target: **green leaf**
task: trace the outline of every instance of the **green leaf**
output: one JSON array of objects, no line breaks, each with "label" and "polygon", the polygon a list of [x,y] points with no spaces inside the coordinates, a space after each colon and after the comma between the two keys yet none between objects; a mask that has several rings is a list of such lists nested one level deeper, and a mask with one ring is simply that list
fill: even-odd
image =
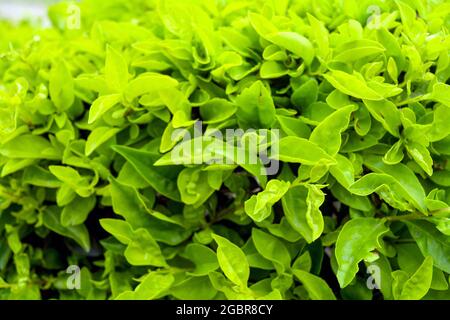
[{"label": "green leaf", "polygon": [[59,209],[55,206],[48,207],[43,213],[42,218],[43,224],[49,229],[56,233],[74,240],[77,243],[87,252],[89,251],[90,247],[90,240],[88,231],[86,227],[82,224],[75,226],[70,226],[66,227],[61,224],[61,213]]},{"label": "green leaf", "polygon": [[253,227],[252,232],[252,240],[258,252],[265,258],[273,262],[279,274],[283,273],[285,271],[290,269],[290,264],[291,258],[289,252],[281,240],[271,235],[257,229]]},{"label": "green leaf", "polygon": [[128,65],[122,54],[110,46],[108,46],[106,51],[105,72],[105,77],[108,85],[111,90],[115,92],[122,92],[125,88],[128,82]]},{"label": "green leaf", "polygon": [[403,148],[403,141],[399,140],[390,148],[383,158],[383,161],[387,164],[393,165],[398,163],[402,161],[404,157]]},{"label": "green leaf", "polygon": [[420,300],[424,296],[425,296],[429,289],[431,284],[433,272],[433,259],[428,255],[416,271],[410,278],[405,281],[400,292],[400,295],[394,297],[399,300]]},{"label": "green leaf", "polygon": [[178,201],[180,200],[180,195],[178,191],[177,185],[175,180],[180,170],[175,167],[155,168],[154,164],[159,157],[158,154],[122,146],[114,146],[113,149],[114,150],[125,158],[144,179],[157,191],[171,199]]},{"label": "green leaf", "polygon": [[448,107],[450,107],[450,97],[449,99],[450,91],[450,87],[448,84],[442,83],[436,83],[433,87],[431,94],[432,99],[439,102]]},{"label": "green leaf", "polygon": [[178,87],[178,81],[170,77],[165,75],[148,73],[144,73],[129,82],[125,89],[125,95],[129,102],[138,97],[148,93],[157,92],[168,89]]},{"label": "green leaf", "polygon": [[341,146],[341,133],[347,129],[349,124],[351,113],[359,108],[355,105],[348,105],[350,106],[343,107],[337,110],[330,115],[326,118],[313,130],[309,139],[312,142],[320,146],[324,146],[324,150],[330,155],[333,156],[337,154]]},{"label": "green leaf", "polygon": [[91,124],[98,120],[101,117],[108,111],[121,101],[121,95],[119,94],[109,94],[111,95],[106,95],[98,97],[93,103],[90,109],[88,123]]},{"label": "green leaf", "polygon": [[165,259],[162,254],[159,246],[157,243],[146,229],[140,228],[136,230],[133,230],[130,224],[125,221],[116,219],[111,219],[101,219],[100,223],[103,228],[110,233],[122,243],[127,245],[124,255],[127,260],[131,265],[140,266],[146,266],[148,265],[162,267],[167,265]]},{"label": "green leaf", "polygon": [[[258,156],[254,147],[253,142],[247,142],[243,145],[236,147],[212,136],[201,136],[185,141],[180,142],[168,153],[163,156],[154,163],[155,166],[159,166],[178,165],[183,164],[187,165],[198,164],[225,164],[230,165],[237,164],[257,178],[262,187],[267,182],[266,170]],[[255,139],[249,141],[255,141]]]},{"label": "green leaf", "polygon": [[310,136],[311,130],[307,124],[300,119],[285,116],[277,115],[276,117],[280,126],[281,129],[289,136],[294,136],[307,139]]},{"label": "green leaf", "polygon": [[372,100],[383,100],[383,96],[382,96],[368,86],[366,82],[359,73],[349,74],[345,72],[337,70],[335,70],[330,73],[324,75],[325,79],[330,82],[332,86],[344,93],[351,96],[359,99]]},{"label": "green leaf", "polygon": [[317,186],[311,185],[300,185],[291,188],[282,199],[282,204],[286,218],[292,228],[302,235],[308,243],[315,241],[322,234],[324,226],[323,216],[319,208],[325,199],[322,191]]},{"label": "green leaf", "polygon": [[314,48],[310,41],[305,37],[297,33],[284,31],[285,32],[277,32],[267,35],[266,39],[282,48],[284,48],[293,53],[304,60],[307,65],[310,65],[314,57]]},{"label": "green leaf", "polygon": [[26,168],[23,173],[23,177],[22,178],[24,183],[42,187],[51,188],[59,188],[62,184],[60,180],[59,180],[52,174],[48,171],[38,166],[32,166]]},{"label": "green leaf", "polygon": [[288,74],[288,69],[282,64],[278,62],[274,61],[265,61],[261,66],[260,71],[260,75],[262,79],[270,79],[279,78],[287,74]]},{"label": "green leaf", "polygon": [[76,197],[74,200],[64,207],[61,213],[61,224],[66,227],[79,225],[85,222],[90,212],[94,209],[96,202],[95,196],[91,196],[87,198]]},{"label": "green leaf", "polygon": [[450,121],[450,106],[446,105],[438,105],[434,111],[434,115],[432,125],[427,134],[429,141],[433,142],[438,141],[444,139],[450,135],[450,127],[447,125]]},{"label": "green leaf", "polygon": [[438,268],[448,273],[450,272],[450,242],[449,238],[438,231],[434,225],[426,221],[411,221],[406,223],[411,234],[424,256],[431,256],[434,261],[434,265]]},{"label": "green leaf", "polygon": [[300,110],[310,105],[316,101],[318,97],[318,82],[314,79],[310,79],[299,87],[294,91],[291,97],[291,102]]},{"label": "green leaf", "polygon": [[351,220],[346,223],[339,234],[336,244],[335,252],[338,265],[337,277],[341,288],[346,287],[352,281],[359,269],[357,264],[364,259],[369,258],[372,250],[381,248],[380,237],[382,236],[390,230],[385,225],[385,220],[372,218],[357,218]]},{"label": "green leaf", "polygon": [[308,12],[307,14],[308,20],[311,26],[311,32],[310,36],[314,41],[317,47],[316,53],[323,59],[327,58],[330,50],[329,43],[329,33],[323,21],[321,21]]},{"label": "green leaf", "polygon": [[120,215],[124,217],[126,221],[130,224],[132,228],[138,228],[141,226],[147,226],[148,221],[150,218],[150,213],[148,212],[147,203],[145,203],[144,199],[138,192],[135,188],[125,185],[113,178],[111,178],[111,194],[112,206],[115,213]]},{"label": "green leaf", "polygon": [[336,61],[342,62],[346,63],[355,61],[370,56],[376,55],[382,53],[386,49],[376,41],[364,39],[359,40],[355,40],[347,42],[340,46],[336,48],[337,54],[332,58]]},{"label": "green leaf", "polygon": [[215,190],[209,185],[208,180],[209,173],[207,171],[203,171],[199,168],[184,168],[178,176],[177,183],[179,191],[180,191],[181,199],[185,204],[194,205],[194,207],[197,207],[204,203],[212,194]]},{"label": "green leaf", "polygon": [[183,255],[184,257],[192,261],[195,265],[195,269],[191,273],[197,276],[207,275],[211,272],[217,270],[219,266],[218,260],[215,252],[209,248],[203,245],[195,243],[191,243],[186,246]]},{"label": "green leaf", "polygon": [[49,90],[50,96],[57,109],[62,110],[66,110],[71,107],[73,103],[75,98],[74,93],[74,82],[70,71],[65,61],[62,60],[57,62],[53,65],[50,73],[49,86]]},{"label": "green leaf", "polygon": [[433,174],[433,160],[431,157],[430,153],[426,147],[418,143],[413,142],[409,142],[405,144],[405,145],[409,155],[413,158],[418,165],[430,176]]},{"label": "green leaf", "polygon": [[111,234],[118,240],[124,244],[129,244],[134,236],[133,230],[129,223],[123,220],[115,219],[105,218],[100,220],[100,223],[103,229],[104,229]]},{"label": "green leaf", "polygon": [[412,171],[406,166],[400,163],[395,165],[388,165],[383,162],[379,157],[375,156],[367,156],[364,161],[364,163],[367,167],[375,172],[384,173],[393,177],[409,196],[409,199],[419,211],[424,212],[426,211],[424,200],[426,197],[424,189],[418,179]]},{"label": "green leaf", "polygon": [[364,99],[363,101],[365,105],[375,120],[379,121],[387,131],[396,137],[399,137],[399,128],[401,124],[400,113],[395,104],[388,100],[373,101],[368,99]]},{"label": "green leaf", "polygon": [[441,186],[448,187],[450,187],[450,170],[441,170],[439,171],[435,171],[431,177],[430,179],[435,183]]},{"label": "green leaf", "polygon": [[133,237],[129,243],[124,253],[124,255],[127,260],[131,265],[140,266],[146,266],[148,265],[162,267],[167,265],[165,259],[162,254],[159,246],[147,230],[141,228],[133,232]]},{"label": "green leaf", "polygon": [[135,229],[143,227],[151,231],[151,235],[158,241],[171,245],[177,245],[187,239],[191,234],[190,230],[186,229],[180,225],[179,219],[170,217],[151,209],[152,205],[148,199],[142,195],[133,187],[125,185],[114,179],[111,179],[111,195],[114,212],[124,217],[127,222]]},{"label": "green leaf", "polygon": [[278,31],[276,27],[265,17],[262,15],[255,13],[251,12],[248,16],[251,24],[252,26],[261,37],[266,38],[267,36],[268,35]]},{"label": "green leaf", "polygon": [[236,113],[237,107],[232,103],[224,99],[214,98],[201,105],[199,109],[201,117],[205,124],[211,124],[218,123],[224,121],[232,116]]},{"label": "green leaf", "polygon": [[274,264],[269,260],[263,257],[257,250],[251,238],[242,248],[242,249],[245,254],[250,267],[265,270],[273,270],[274,268]]},{"label": "green leaf", "polygon": [[185,300],[208,300],[213,299],[216,294],[217,294],[217,290],[213,286],[208,276],[201,277],[194,277],[188,278],[180,283],[174,286],[170,291],[173,296],[178,299]]},{"label": "green leaf", "polygon": [[103,144],[115,136],[116,136],[117,133],[121,131],[122,130],[118,128],[104,127],[97,127],[90,133],[86,141],[85,152],[86,156],[90,155],[98,148]]},{"label": "green leaf", "polygon": [[212,237],[216,242],[218,246],[217,252],[217,256],[219,263],[220,267],[228,279],[232,281],[235,284],[243,288],[247,287],[247,283],[249,278],[249,266],[245,255],[240,248],[225,238],[224,238],[215,234]]},{"label": "green leaf", "polygon": [[367,212],[372,210],[373,206],[368,197],[363,196],[359,196],[356,194],[350,192],[345,188],[338,184],[336,184],[331,188],[331,192],[335,198],[344,204],[352,208],[363,211]]},{"label": "green leaf", "polygon": [[83,197],[88,197],[93,193],[93,189],[89,182],[88,178],[80,175],[77,170],[76,170],[71,167],[67,166],[58,166],[54,165],[49,167],[50,172],[61,181],[63,182],[80,196]]},{"label": "green leaf", "polygon": [[257,194],[258,195],[253,195],[250,199],[245,202],[245,210],[246,214],[250,216],[254,221],[259,222],[264,220],[269,217],[272,211],[272,206],[282,198],[284,194],[288,191],[290,184],[289,182],[285,182],[274,179],[268,182],[265,189]]},{"label": "green leaf", "polygon": [[0,146],[0,154],[6,157],[15,159],[20,158],[33,159],[37,159],[60,160],[62,155],[60,151],[53,146],[48,140],[40,136],[33,135],[29,134],[25,134],[16,137],[13,139]]},{"label": "green leaf", "polygon": [[4,165],[1,172],[1,177],[4,177],[21,170],[36,163],[36,159],[23,159],[19,160],[13,159],[9,159]]},{"label": "green leaf", "polygon": [[389,175],[385,174],[370,173],[365,175],[349,187],[349,191],[359,196],[367,196],[377,192],[381,198],[393,207],[402,210],[406,210],[413,211],[409,203],[411,198],[407,191],[399,183],[396,179]]},{"label": "green leaf", "polygon": [[134,291],[133,300],[151,300],[159,298],[166,293],[167,290],[169,290],[175,280],[174,276],[171,274],[164,274],[156,272],[150,272],[145,276],[139,284]]},{"label": "green leaf", "polygon": [[238,108],[236,114],[238,120],[241,126],[245,128],[251,128],[258,129],[271,127],[275,121],[275,107],[270,92],[261,81],[257,81],[248,88],[244,89],[240,95],[236,97],[235,102]]},{"label": "green leaf", "polygon": [[389,261],[387,257],[379,253],[379,258],[372,262],[366,263],[367,269],[367,273],[371,273],[375,284],[377,288],[381,291],[385,300],[392,299],[392,269]]},{"label": "green leaf", "polygon": [[337,300],[333,292],[328,285],[326,281],[319,277],[305,271],[297,269],[293,269],[293,273],[303,285],[308,293],[310,298],[313,300]]},{"label": "green leaf", "polygon": [[342,155],[336,153],[335,157],[337,164],[330,167],[330,172],[333,176],[340,184],[346,188],[349,188],[354,182],[354,178],[355,174],[353,165],[349,159]]},{"label": "green leaf", "polygon": [[308,140],[303,138],[290,136],[283,138],[276,142],[272,146],[272,152],[275,153],[272,157],[275,158],[276,156],[276,151],[273,150],[278,150],[278,159],[286,162],[301,163],[307,165],[314,165],[319,162],[323,162],[331,165],[337,162],[330,155],[316,144]]}]

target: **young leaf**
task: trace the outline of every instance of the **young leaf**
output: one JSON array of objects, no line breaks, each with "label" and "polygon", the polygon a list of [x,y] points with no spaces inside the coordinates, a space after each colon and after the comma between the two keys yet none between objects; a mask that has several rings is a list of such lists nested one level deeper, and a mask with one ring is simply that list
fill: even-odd
[{"label": "young leaf", "polygon": [[67,65],[67,63],[62,60],[57,62],[53,65],[50,73],[49,86],[49,91],[51,98],[57,109],[62,110],[66,110],[71,107],[73,103],[75,98],[74,93],[74,82],[70,71]]},{"label": "young leaf", "polygon": [[297,269],[293,269],[293,273],[303,285],[308,293],[310,298],[313,300],[337,300],[333,292],[325,281],[321,278],[305,271]]},{"label": "young leaf", "polygon": [[375,91],[369,87],[362,77],[354,74],[349,74],[345,72],[337,70],[335,70],[330,73],[324,75],[327,81],[328,81],[337,89],[346,94],[359,99],[372,100],[378,101],[379,100],[383,100],[383,97]]},{"label": "young leaf", "polygon": [[127,260],[131,265],[140,266],[146,266],[148,265],[153,266],[162,267],[167,265],[165,259],[162,254],[159,246],[157,243],[146,229],[140,228],[133,232],[133,237],[129,243],[124,253],[124,255]]},{"label": "young leaf", "polygon": [[130,81],[125,89],[125,95],[129,102],[138,97],[148,93],[155,92],[177,87],[178,81],[168,76],[159,74],[145,73]]},{"label": "young leaf", "polygon": [[[15,159],[18,158],[37,159],[60,160],[62,155],[60,151],[53,146],[51,144],[48,140],[40,136],[33,135],[29,134],[25,134],[17,137],[0,146],[0,154],[3,156]],[[39,152],[35,151],[39,150]]]},{"label": "young leaf", "polygon": [[260,222],[267,218],[271,214],[273,205],[282,198],[284,194],[288,191],[290,184],[289,182],[285,182],[273,179],[268,182],[265,189],[261,192],[256,195],[253,195],[250,199],[245,202],[245,211],[255,222]]},{"label": "young leaf", "polygon": [[109,95],[100,96],[100,97],[94,101],[89,112],[89,116],[88,123],[91,124],[95,122],[109,110],[121,101],[121,95],[119,94],[111,94]]},{"label": "young leaf", "polygon": [[195,243],[191,243],[187,245],[184,251],[183,256],[188,259],[192,261],[195,265],[195,270],[191,273],[197,276],[207,275],[211,272],[217,270],[219,267],[218,260],[215,252],[209,248],[203,245]]},{"label": "young leaf", "polygon": [[316,144],[308,140],[303,138],[295,137],[289,136],[291,137],[285,137],[274,143],[273,149],[278,150],[278,159],[286,162],[301,163],[307,165],[314,165],[317,163],[322,161],[328,164],[334,164],[336,161],[321,148]]},{"label": "young leaf", "polygon": [[66,227],[71,226],[75,226],[84,223],[87,218],[89,213],[93,210],[96,204],[96,200],[95,196],[91,196],[87,198],[77,197],[70,203],[64,207],[61,213],[61,224]]},{"label": "young leaf", "polygon": [[55,206],[48,207],[43,213],[42,220],[44,225],[51,230],[61,235],[72,239],[82,247],[84,251],[88,252],[90,248],[90,240],[88,231],[86,227],[82,224],[75,226],[70,226],[66,227],[61,224],[61,213],[59,209]]},{"label": "young leaf", "polygon": [[339,150],[341,146],[341,133],[347,129],[349,124],[351,113],[359,108],[355,105],[350,105],[345,107],[341,108],[334,112],[326,118],[313,130],[309,139],[312,142],[320,146],[324,146],[324,150],[330,155],[332,156],[336,155]]},{"label": "young leaf", "polygon": [[282,199],[282,204],[284,211],[287,220],[294,230],[301,234],[309,244],[314,241],[322,234],[324,226],[323,216],[319,208],[324,200],[324,194],[320,189],[313,185],[300,185],[291,188]]},{"label": "young leaf", "polygon": [[117,133],[121,131],[122,130],[118,128],[104,127],[97,127],[91,132],[86,141],[85,153],[87,157],[88,156],[90,155],[100,146],[116,135]]},{"label": "young leaf", "polygon": [[280,274],[285,271],[290,269],[290,264],[291,258],[289,253],[282,241],[271,235],[257,229],[253,227],[252,232],[252,240],[258,252],[265,258],[273,262],[277,269]]},{"label": "young leaf", "polygon": [[159,155],[157,154],[122,146],[114,146],[113,149],[125,158],[144,179],[157,191],[173,200],[180,200],[180,196],[175,179],[180,171],[179,169],[171,167],[159,168],[155,169],[154,164],[159,157]]},{"label": "young leaf", "polygon": [[171,274],[164,274],[156,272],[151,272],[146,275],[135,289],[134,292],[133,299],[138,300],[151,300],[156,299],[162,296],[171,286],[175,280],[174,276]]},{"label": "young leaf", "polygon": [[297,33],[293,32],[277,32],[266,35],[266,39],[282,48],[284,48],[291,52],[300,57],[304,60],[307,65],[311,64],[314,57],[314,48],[309,40],[303,36]]},{"label": "young leaf", "polygon": [[434,265],[440,269],[448,273],[450,272],[450,241],[448,237],[439,232],[433,224],[425,221],[409,221],[407,224],[411,234],[424,256],[431,256],[434,261]]},{"label": "young leaf", "polygon": [[433,271],[433,259],[428,255],[416,271],[410,278],[406,280],[402,287],[400,294],[395,298],[399,300],[418,300],[422,298],[428,291],[430,287],[432,279]]},{"label": "young leaf", "polygon": [[372,218],[357,218],[351,220],[346,223],[340,232],[336,244],[336,248],[335,252],[338,265],[337,277],[341,288],[343,288],[350,284],[358,271],[358,264],[360,261],[369,257],[372,250],[381,248],[380,237],[382,236],[390,230],[385,225],[385,220]]},{"label": "young leaf", "polygon": [[228,279],[230,280],[235,284],[243,288],[247,287],[247,283],[249,278],[249,266],[245,255],[240,248],[225,238],[214,234],[212,237],[216,242],[218,246],[217,252],[217,256],[219,263],[220,267]]},{"label": "young leaf", "polygon": [[128,66],[126,61],[121,53],[120,53],[112,47],[108,46],[106,51],[105,72],[105,77],[108,85],[111,90],[115,92],[122,92],[128,82]]},{"label": "young leaf", "polygon": [[258,81],[248,88],[244,89],[242,93],[236,98],[236,103],[238,108],[236,115],[239,121],[244,128],[270,128],[275,120],[275,107],[270,93],[261,81]]}]

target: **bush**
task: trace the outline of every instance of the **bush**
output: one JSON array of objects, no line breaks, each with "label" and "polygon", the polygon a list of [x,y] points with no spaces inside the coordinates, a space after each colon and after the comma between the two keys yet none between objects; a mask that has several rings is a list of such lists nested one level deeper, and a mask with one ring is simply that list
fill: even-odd
[{"label": "bush", "polygon": [[[446,1],[305,1],[197,1],[85,0],[80,3],[61,3],[48,8],[52,27],[43,29],[26,22],[14,26],[6,22],[0,23],[0,164],[0,299],[372,299],[449,299],[450,247],[450,55],[450,3]],[[233,133],[232,139],[224,138],[226,132]]]}]

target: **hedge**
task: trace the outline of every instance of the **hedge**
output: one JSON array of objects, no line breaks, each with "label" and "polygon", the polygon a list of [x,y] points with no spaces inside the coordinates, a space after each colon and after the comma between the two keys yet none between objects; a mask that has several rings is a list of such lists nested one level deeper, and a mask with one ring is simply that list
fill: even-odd
[{"label": "hedge", "polygon": [[[450,299],[449,281],[450,267],[450,5],[449,1],[313,0],[189,0],[86,0],[49,6],[50,28],[30,22],[0,22],[0,299]],[[224,139],[227,132],[240,134]]]}]

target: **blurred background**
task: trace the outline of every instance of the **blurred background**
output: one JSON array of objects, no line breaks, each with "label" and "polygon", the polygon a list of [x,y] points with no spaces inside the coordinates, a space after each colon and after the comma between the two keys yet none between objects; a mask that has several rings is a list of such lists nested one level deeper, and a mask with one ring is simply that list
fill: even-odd
[{"label": "blurred background", "polygon": [[58,0],[0,0],[0,20],[7,20],[15,22],[25,19],[25,18],[34,22],[40,23],[46,26],[50,23],[47,17],[47,6],[51,4],[60,1]]}]

